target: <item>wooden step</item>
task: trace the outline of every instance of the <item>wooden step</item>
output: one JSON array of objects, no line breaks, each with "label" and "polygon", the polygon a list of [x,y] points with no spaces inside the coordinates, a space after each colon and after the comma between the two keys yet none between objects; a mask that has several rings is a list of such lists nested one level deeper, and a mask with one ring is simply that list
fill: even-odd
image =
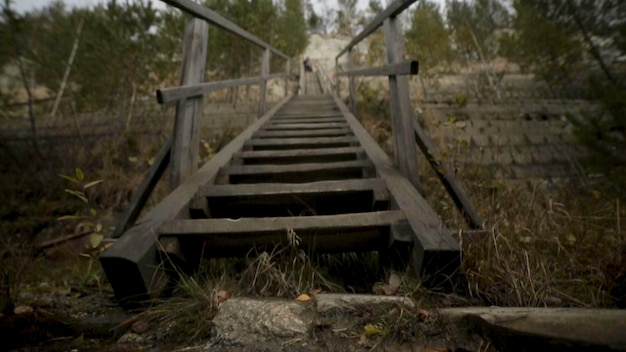
[{"label": "wooden step", "polygon": [[281,125],[267,124],[263,126],[263,130],[313,130],[318,129],[341,128],[348,128],[348,124],[344,122],[339,123],[325,123],[291,124]]},{"label": "wooden step", "polygon": [[255,134],[252,138],[282,138],[305,137],[322,137],[345,136],[350,135],[351,133],[350,129],[344,128],[337,129],[310,130],[298,131],[260,131]]},{"label": "wooden step", "polygon": [[343,137],[323,137],[301,138],[275,138],[251,139],[245,143],[244,148],[248,147],[254,150],[273,150],[296,149],[307,149],[330,148],[346,147],[355,145],[359,142],[354,136],[345,136]]},{"label": "wooden step", "polygon": [[405,222],[406,217],[403,211],[382,211],[352,214],[265,218],[215,219],[176,220],[164,223],[158,230],[161,239],[174,236],[182,243],[189,242],[203,245],[186,246],[197,248],[198,252],[212,258],[244,254],[254,247],[260,249],[282,243],[286,244],[290,243],[288,232],[297,235],[301,247],[322,252],[346,252],[374,251],[387,247],[390,241],[390,229],[392,225]]},{"label": "wooden step", "polygon": [[364,152],[362,148],[358,147],[346,147],[344,148],[301,149],[269,151],[246,151],[235,154],[234,158],[242,160],[241,164],[247,165],[264,164],[285,164],[308,163],[313,163],[334,162],[355,160],[364,157]]},{"label": "wooden step", "polygon": [[332,118],[343,117],[343,115],[339,112],[335,113],[330,113],[322,114],[324,113],[309,114],[311,113],[303,114],[280,114],[276,115],[271,119],[272,121],[279,120],[294,120],[309,119]]},{"label": "wooden step", "polygon": [[369,160],[357,160],[353,161],[324,163],[308,163],[288,165],[237,165],[221,168],[218,180],[228,180],[230,184],[253,183],[303,183],[327,180],[339,180],[365,178],[373,178],[372,165]]},{"label": "wooden step", "polygon": [[298,184],[274,184],[205,185],[199,188],[190,210],[192,218],[223,218],[297,216],[302,214],[321,215],[368,212],[375,210],[384,210],[389,208],[389,197],[384,180],[380,179],[358,179],[356,180],[324,181]]},{"label": "wooden step", "polygon": [[332,117],[326,118],[322,117],[316,118],[311,118],[301,119],[291,118],[271,119],[269,124],[274,125],[296,124],[309,123],[325,123],[346,122],[345,118],[340,116],[341,117]]}]

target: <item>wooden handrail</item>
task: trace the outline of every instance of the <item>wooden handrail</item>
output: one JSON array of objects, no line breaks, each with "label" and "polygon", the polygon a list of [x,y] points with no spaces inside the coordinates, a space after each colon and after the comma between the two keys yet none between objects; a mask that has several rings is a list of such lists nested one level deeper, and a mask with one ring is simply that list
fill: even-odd
[{"label": "wooden handrail", "polygon": [[336,56],[336,60],[337,59],[350,50],[360,42],[380,27],[381,27],[386,19],[396,16],[402,12],[411,5],[418,0],[397,0],[391,4],[377,16],[375,17],[373,21],[366,26],[362,31],[353,38],[351,42]]},{"label": "wooden handrail", "polygon": [[158,89],[156,93],[159,104],[165,104],[187,98],[201,95],[206,93],[223,89],[256,84],[273,79],[283,78],[289,75],[286,73],[281,73],[264,76],[258,76],[247,78],[236,79],[202,83],[194,85],[181,86]]},{"label": "wooden handrail", "polygon": [[167,4],[177,8],[195,17],[203,19],[210,23],[238,36],[264,49],[268,49],[277,55],[289,61],[290,57],[280,51],[256,36],[252,34],[215,12],[201,5],[188,0],[160,0]]},{"label": "wooden handrail", "polygon": [[390,76],[413,75],[418,75],[418,61],[408,61],[399,63],[387,65],[379,67],[362,69],[343,71],[336,74],[338,76]]}]

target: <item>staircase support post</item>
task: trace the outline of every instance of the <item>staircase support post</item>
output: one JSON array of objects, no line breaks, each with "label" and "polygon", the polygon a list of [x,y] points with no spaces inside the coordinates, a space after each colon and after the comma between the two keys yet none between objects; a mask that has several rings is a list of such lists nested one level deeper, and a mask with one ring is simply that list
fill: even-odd
[{"label": "staircase support post", "polygon": [[[199,157],[199,135],[203,106],[203,96],[198,96],[186,99],[182,99],[178,102],[174,130],[174,136],[171,153],[171,172],[170,185],[173,190],[197,170]],[[204,79],[208,39],[208,22],[198,19],[193,19],[188,22],[185,32],[181,77],[181,86],[202,83]]]},{"label": "staircase support post", "polygon": [[262,54],[261,67],[261,74],[264,78],[261,84],[260,89],[260,94],[258,110],[258,116],[260,117],[264,115],[266,110],[266,103],[267,81],[264,76],[268,76],[270,72],[270,51],[267,47]]},{"label": "staircase support post", "polygon": [[[421,189],[419,182],[419,173],[417,159],[417,150],[412,121],[413,118],[411,108],[408,78],[405,76],[398,76],[394,75],[389,77],[389,86],[393,136],[394,140],[394,154],[396,165],[400,171],[417,189]],[[388,63],[393,64],[402,62],[404,54],[404,40],[398,19],[395,16],[387,18],[384,22],[383,27],[387,51]]]},{"label": "staircase support post", "polygon": [[[358,113],[356,111],[357,105],[356,101],[355,82],[355,77],[351,75],[350,77],[349,75],[349,92],[350,108],[352,113],[354,114]],[[353,69],[353,50],[352,48],[348,50],[347,57],[347,70],[350,71]]]},{"label": "staircase support post", "polygon": [[285,97],[289,96],[289,82],[291,75],[290,76],[291,70],[291,59],[288,59],[286,62],[286,73],[287,75],[285,79]]}]

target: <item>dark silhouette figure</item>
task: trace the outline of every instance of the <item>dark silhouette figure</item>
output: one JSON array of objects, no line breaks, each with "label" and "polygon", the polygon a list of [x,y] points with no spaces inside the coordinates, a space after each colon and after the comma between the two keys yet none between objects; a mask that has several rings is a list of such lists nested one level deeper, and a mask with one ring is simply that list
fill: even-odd
[{"label": "dark silhouette figure", "polygon": [[303,61],[304,67],[306,72],[312,72],[312,65],[310,60],[308,57]]}]

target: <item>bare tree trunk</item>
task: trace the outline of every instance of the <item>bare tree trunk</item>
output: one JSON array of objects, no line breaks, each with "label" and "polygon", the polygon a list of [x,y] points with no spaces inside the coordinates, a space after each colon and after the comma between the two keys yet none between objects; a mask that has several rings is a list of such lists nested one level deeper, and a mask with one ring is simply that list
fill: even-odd
[{"label": "bare tree trunk", "polygon": [[55,116],[66,86],[71,70],[75,57],[79,44],[84,22],[82,19],[78,27],[76,37],[74,41],[72,49],[60,87],[56,97],[51,111],[50,116],[53,122],[55,121]]}]

